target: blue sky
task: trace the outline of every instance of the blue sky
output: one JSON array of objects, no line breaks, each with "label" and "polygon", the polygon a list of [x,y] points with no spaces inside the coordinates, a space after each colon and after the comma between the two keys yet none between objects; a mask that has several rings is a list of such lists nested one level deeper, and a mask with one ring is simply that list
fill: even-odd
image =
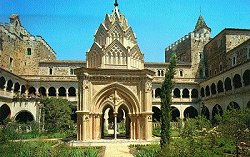
[{"label": "blue sky", "polygon": [[[192,31],[200,14],[201,7],[201,14],[204,18],[207,24],[212,30],[212,37],[219,33],[223,28],[243,28],[250,29],[250,0],[118,0],[120,12],[125,15],[133,29],[137,37],[138,43],[145,57],[145,61],[150,62],[164,62],[164,51],[166,47],[180,38]],[[57,54],[57,59],[62,60],[85,60],[86,51],[90,48],[93,42],[93,37],[96,30],[104,18],[106,13],[112,13],[114,0],[0,0],[0,20],[2,23],[9,22],[9,16],[14,13],[20,14],[21,23],[32,35],[41,35],[47,41]]]}]

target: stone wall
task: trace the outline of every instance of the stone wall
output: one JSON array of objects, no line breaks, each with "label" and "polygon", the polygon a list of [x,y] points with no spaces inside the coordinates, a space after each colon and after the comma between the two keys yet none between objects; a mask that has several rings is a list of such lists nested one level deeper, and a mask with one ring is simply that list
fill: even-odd
[{"label": "stone wall", "polygon": [[197,78],[201,78],[203,75],[203,71],[204,71],[202,66],[201,59],[203,56],[203,51],[204,45],[206,45],[210,39],[210,34],[208,33],[198,33],[192,32],[190,33],[179,40],[170,46],[166,48],[165,55],[166,53],[166,59],[165,57],[166,62],[169,62],[171,52],[172,53],[176,53],[177,57],[177,59],[179,62],[190,63],[191,65],[190,70],[184,72],[187,74],[189,72],[188,77]]},{"label": "stone wall", "polygon": [[[240,65],[247,62],[250,58],[250,54],[249,56],[250,50],[250,39],[249,39],[237,47],[233,49],[228,52],[226,57],[227,59],[227,65],[225,70],[228,70],[235,66]],[[232,65],[232,60],[235,55],[236,59],[236,64],[234,65]]]},{"label": "stone wall", "polygon": [[234,48],[238,46],[250,38],[250,30],[238,29],[225,29],[221,32],[212,40],[204,47],[204,54],[206,57],[207,63],[206,72],[206,76],[209,77],[215,76],[222,72],[231,67],[232,57],[233,56],[228,56],[228,52]]},{"label": "stone wall", "polygon": [[[75,76],[73,71],[72,70],[82,67],[86,67],[86,62],[82,61],[44,61],[39,63],[39,75],[45,75],[62,76],[70,76],[74,75]],[[50,74],[50,69],[52,69],[52,74]]]},{"label": "stone wall", "polygon": [[[0,34],[1,44],[0,58],[1,68],[14,73],[18,75],[34,75],[38,74],[39,70],[39,61],[44,60],[55,60],[56,58],[55,52],[53,50],[45,41],[42,37],[39,36],[35,37],[28,33],[21,25],[18,15],[10,16],[10,24],[0,24]],[[27,50],[30,49],[30,52]]]}]

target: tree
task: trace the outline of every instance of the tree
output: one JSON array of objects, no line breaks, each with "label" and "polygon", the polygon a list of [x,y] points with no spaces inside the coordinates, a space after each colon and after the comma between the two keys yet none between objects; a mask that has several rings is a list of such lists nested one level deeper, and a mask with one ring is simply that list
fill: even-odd
[{"label": "tree", "polygon": [[174,86],[174,82],[173,79],[175,74],[176,60],[176,55],[174,54],[172,54],[170,59],[170,63],[167,70],[166,69],[165,78],[162,84],[161,91],[161,96],[160,94],[161,100],[161,108],[162,112],[161,117],[161,138],[160,142],[162,150],[164,148],[166,144],[169,144],[170,136],[170,118],[171,120],[170,113],[170,107],[172,103],[172,90]]},{"label": "tree", "polygon": [[250,130],[250,110],[248,109],[239,110],[231,109],[232,110],[227,110],[221,117],[219,116],[215,117],[218,119],[219,125],[218,124],[219,129],[221,132],[223,137],[228,139],[232,141],[234,143],[235,151],[236,156],[238,157],[240,153],[240,149],[239,149],[243,143],[248,143],[250,139],[249,128]]},{"label": "tree", "polygon": [[70,104],[67,100],[63,99],[51,98],[44,98],[46,99],[42,99],[41,102],[44,106],[42,110],[42,113],[44,121],[44,126],[47,131],[64,131],[65,129],[67,130],[74,125],[71,119],[71,109]]}]

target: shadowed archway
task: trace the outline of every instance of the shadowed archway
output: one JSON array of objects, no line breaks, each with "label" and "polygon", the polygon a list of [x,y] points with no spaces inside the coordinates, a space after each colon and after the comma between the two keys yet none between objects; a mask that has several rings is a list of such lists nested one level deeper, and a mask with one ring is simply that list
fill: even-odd
[{"label": "shadowed archway", "polygon": [[198,116],[198,112],[197,109],[196,109],[192,106],[188,107],[184,110],[184,117],[187,118],[194,118]]},{"label": "shadowed archway", "polygon": [[34,120],[34,118],[32,114],[28,111],[24,110],[20,111],[20,112],[16,114],[15,119],[16,121],[22,123],[26,123]]},{"label": "shadowed archway", "polygon": [[0,123],[1,123],[6,119],[10,117],[11,111],[8,105],[7,104],[3,104],[0,108]]}]

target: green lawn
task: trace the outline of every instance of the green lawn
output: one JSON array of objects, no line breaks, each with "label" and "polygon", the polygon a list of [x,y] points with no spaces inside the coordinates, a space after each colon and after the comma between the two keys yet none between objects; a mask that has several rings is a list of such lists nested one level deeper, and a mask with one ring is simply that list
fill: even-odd
[{"label": "green lawn", "polygon": [[58,144],[58,141],[54,141],[52,142],[10,142],[3,144],[0,145],[0,156],[3,157],[78,157],[82,156],[87,157],[99,157],[101,153],[103,148],[101,147],[70,147],[65,144]]}]

